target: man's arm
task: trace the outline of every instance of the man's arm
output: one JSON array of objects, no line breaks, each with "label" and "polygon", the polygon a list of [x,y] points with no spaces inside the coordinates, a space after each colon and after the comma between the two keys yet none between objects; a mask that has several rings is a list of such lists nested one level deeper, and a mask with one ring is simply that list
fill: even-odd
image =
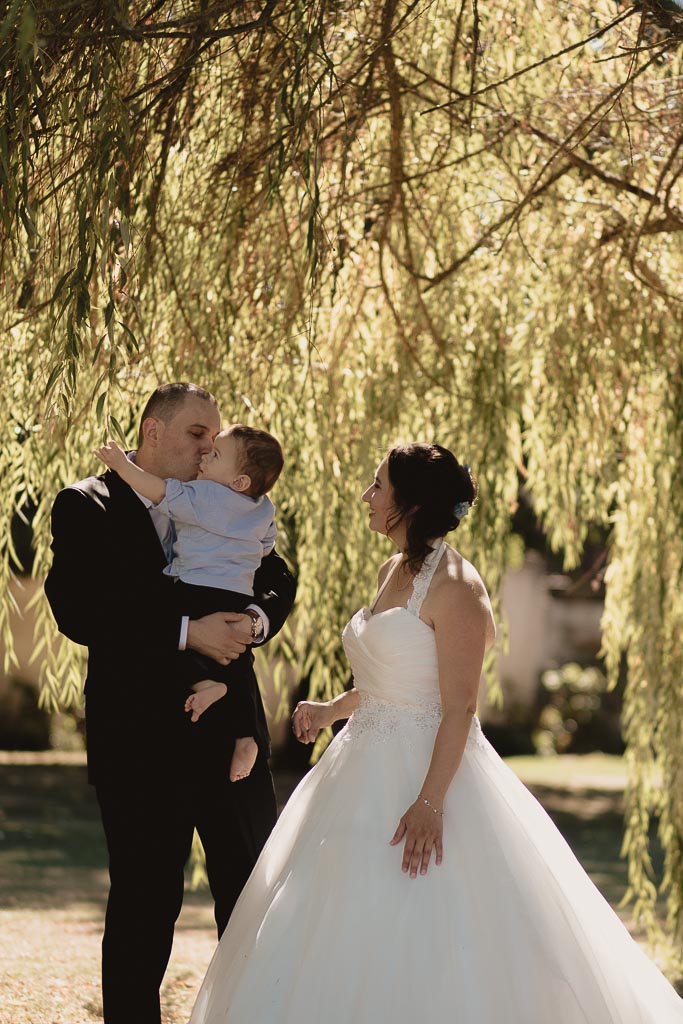
[{"label": "man's arm", "polygon": [[273,552],[264,558],[254,577],[254,602],[248,606],[260,612],[268,626],[263,639],[254,641],[251,635],[251,621],[244,613],[214,613],[197,620],[191,620],[184,627],[186,634],[185,646],[225,664],[239,656],[250,644],[261,646],[273,637],[282,627],[293,605],[296,593],[296,583],[282,558]]},{"label": "man's arm", "polygon": [[[71,487],[59,493],[55,501],[52,514],[53,562],[45,582],[45,592],[60,631],[76,643],[93,648],[125,651],[130,656],[143,652],[153,657],[168,656],[178,650],[181,631],[181,610],[177,606],[172,583],[156,567],[141,579],[134,555],[130,554],[131,537],[120,537],[118,549],[113,546],[108,529],[108,516],[103,506],[79,489]],[[190,622],[187,645],[223,664],[238,657],[251,641],[249,618],[239,613],[215,613]]]},{"label": "man's arm", "polygon": [[274,552],[265,557],[255,575],[254,586],[254,602],[248,606],[261,612],[268,626],[263,640],[254,641],[251,635],[251,623],[249,617],[244,614],[216,613],[197,620],[190,620],[187,626],[187,637],[185,646],[225,664],[237,657],[251,644],[261,646],[279,632],[292,608],[296,593],[296,582],[283,559]]},{"label": "man's arm", "polygon": [[52,511],[53,562],[45,583],[45,592],[60,631],[77,643],[93,648],[120,649],[122,644],[130,653],[168,654],[177,650],[181,616],[174,605],[172,585],[160,572],[147,572],[143,579],[136,575],[135,559],[125,557],[126,538],[118,538],[118,546],[111,536],[106,509],[78,488],[67,488],[57,496]]},{"label": "man's arm", "polygon": [[293,606],[296,594],[297,584],[283,559],[274,550],[264,557],[254,579],[254,597],[253,604],[263,610],[268,618],[269,628],[264,643],[273,638],[281,629]]}]

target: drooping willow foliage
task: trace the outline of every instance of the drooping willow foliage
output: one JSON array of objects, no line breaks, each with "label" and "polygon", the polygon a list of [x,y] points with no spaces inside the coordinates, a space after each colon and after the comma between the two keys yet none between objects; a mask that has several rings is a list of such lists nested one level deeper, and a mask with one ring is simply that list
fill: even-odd
[{"label": "drooping willow foliage", "polygon": [[[627,660],[624,727],[631,770],[625,839],[636,909],[652,924],[655,893],[649,874],[648,826],[656,815],[666,856],[664,884],[672,928],[680,923],[683,893],[683,542],[682,191],[683,149],[682,15],[674,0],[641,3],[465,0],[264,0],[260,3],[198,0],[12,0],[0,22],[1,374],[0,533],[5,591],[13,565],[9,523],[16,510],[35,510],[35,573],[42,577],[49,563],[49,508],[58,488],[97,469],[90,451],[108,433],[133,445],[139,412],[151,388],[168,379],[193,379],[217,393],[225,417],[262,424],[283,438],[288,465],[276,492],[283,550],[300,575],[299,607],[278,648],[321,696],[337,690],[347,677],[337,637],[348,612],[368,599],[383,549],[367,530],[359,497],[386,445],[399,439],[436,439],[473,464],[482,498],[456,539],[495,593],[507,562],[511,519],[522,478],[553,545],[575,566],[591,523],[611,527],[603,651],[612,681]],[[43,604],[38,614],[38,653],[45,658],[45,700],[68,703],[81,687],[82,656],[58,637]],[[9,597],[0,624],[8,633]]]}]

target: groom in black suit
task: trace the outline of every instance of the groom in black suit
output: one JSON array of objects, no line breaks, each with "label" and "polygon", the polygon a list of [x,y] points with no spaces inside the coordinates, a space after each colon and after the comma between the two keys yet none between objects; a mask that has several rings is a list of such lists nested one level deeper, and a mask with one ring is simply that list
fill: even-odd
[{"label": "groom in black suit", "polygon": [[[249,778],[231,784],[229,770],[234,740],[226,700],[218,700],[193,724],[182,708],[187,694],[179,668],[185,647],[224,664],[278,632],[292,607],[296,586],[283,560],[274,552],[264,558],[254,580],[254,604],[247,614],[216,613],[190,621],[179,606],[172,581],[162,573],[172,546],[169,523],[112,471],[80,482],[59,492],[52,509],[53,563],[44,586],[60,631],[89,650],[85,690],[89,781],[96,787],[109,854],[110,886],[102,948],[104,1024],[160,1024],[159,990],[171,951],[174,927],[183,898],[183,869],[190,852],[195,826],[203,843],[219,935],[275,821],[276,803],[268,764],[269,738],[261,699],[252,666],[250,684],[257,711],[259,756]],[[194,479],[202,456],[211,450],[221,423],[215,398],[193,384],[170,384],[155,390],[143,413],[136,462],[143,468],[165,478]]]}]

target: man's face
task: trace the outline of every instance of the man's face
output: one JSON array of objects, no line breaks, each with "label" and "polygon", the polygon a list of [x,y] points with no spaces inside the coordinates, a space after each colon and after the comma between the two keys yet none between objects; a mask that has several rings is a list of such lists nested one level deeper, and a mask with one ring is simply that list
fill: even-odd
[{"label": "man's face", "polygon": [[154,419],[152,431],[145,434],[144,451],[146,464],[142,468],[150,468],[153,463],[152,471],[165,478],[173,477],[182,481],[195,480],[203,456],[212,451],[214,438],[220,430],[220,418],[218,410],[213,402],[194,395],[187,395],[173,417],[166,422]]}]

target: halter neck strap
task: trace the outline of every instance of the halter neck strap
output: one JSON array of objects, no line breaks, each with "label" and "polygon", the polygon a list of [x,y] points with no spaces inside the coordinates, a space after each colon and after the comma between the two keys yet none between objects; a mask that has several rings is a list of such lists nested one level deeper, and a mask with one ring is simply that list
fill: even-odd
[{"label": "halter neck strap", "polygon": [[408,611],[418,617],[423,603],[435,572],[445,550],[445,541],[441,538],[435,546],[434,550],[427,556],[414,580],[412,593],[407,605]]}]

